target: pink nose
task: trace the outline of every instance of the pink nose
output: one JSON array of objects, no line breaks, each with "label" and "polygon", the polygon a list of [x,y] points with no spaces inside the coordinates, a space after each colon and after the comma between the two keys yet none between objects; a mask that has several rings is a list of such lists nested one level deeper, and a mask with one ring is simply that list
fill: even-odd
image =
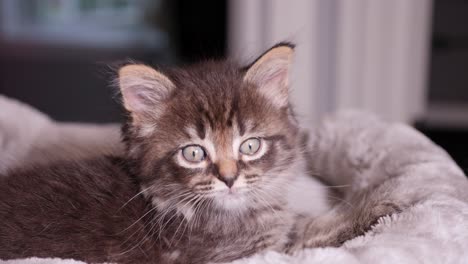
[{"label": "pink nose", "polygon": [[222,181],[230,188],[232,187],[234,183],[238,176],[238,171],[237,164],[235,160],[222,160],[217,163],[218,169],[218,176],[217,174],[218,179]]}]

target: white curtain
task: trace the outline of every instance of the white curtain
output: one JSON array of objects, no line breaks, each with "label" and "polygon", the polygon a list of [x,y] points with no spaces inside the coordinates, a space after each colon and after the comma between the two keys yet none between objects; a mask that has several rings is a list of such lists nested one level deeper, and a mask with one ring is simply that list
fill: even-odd
[{"label": "white curtain", "polygon": [[229,51],[231,56],[247,61],[278,41],[291,41],[297,43],[297,52],[292,81],[292,97],[300,116],[306,120],[315,121],[325,113],[339,109],[351,108],[369,110],[385,118],[396,121],[411,122],[426,111],[426,77],[428,61],[432,0],[426,0],[284,0],[229,0]]}]

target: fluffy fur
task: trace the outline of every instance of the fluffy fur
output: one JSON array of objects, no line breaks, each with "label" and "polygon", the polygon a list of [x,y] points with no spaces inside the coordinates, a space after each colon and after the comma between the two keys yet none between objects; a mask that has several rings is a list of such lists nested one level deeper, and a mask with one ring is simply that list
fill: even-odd
[{"label": "fluffy fur", "polygon": [[[127,150],[124,158],[97,158],[86,161],[62,163],[49,167],[39,167],[2,179],[0,183],[0,258],[17,258],[30,256],[72,258],[89,262],[148,263],[197,263],[229,261],[269,249],[283,251],[292,243],[295,214],[287,208],[286,193],[295,176],[306,173],[305,151],[306,139],[300,131],[288,103],[288,75],[293,49],[290,45],[278,45],[264,54],[246,70],[229,61],[209,61],[191,67],[160,72],[144,65],[126,65],[118,72],[124,107],[128,110],[129,119],[124,128],[124,140]],[[197,146],[204,150],[204,159],[199,162],[188,162],[182,151],[189,146]],[[260,140],[259,150],[252,154],[239,153],[240,146],[251,138]]]},{"label": "fluffy fur", "polygon": [[[208,61],[188,68],[159,71],[144,65],[127,65],[119,70],[119,82],[124,106],[128,112],[129,119],[123,130],[126,151],[123,158],[105,157],[76,162],[61,162],[49,167],[41,167],[17,173],[0,181],[0,258],[17,258],[29,256],[71,258],[92,262],[147,263],[191,263],[224,262],[267,250],[286,251],[292,253],[305,247],[338,246],[347,240],[365,232],[382,216],[395,213],[410,205],[417,196],[409,195],[397,197],[386,182],[378,187],[343,193],[345,200],[357,206],[353,210],[340,203],[329,213],[312,220],[309,215],[298,215],[288,204],[292,185],[297,177],[307,173],[307,167],[314,167],[315,161],[306,148],[307,138],[301,133],[288,101],[288,79],[293,49],[292,45],[280,44],[265,53],[246,69],[228,61]],[[323,197],[308,202],[313,204],[323,203],[324,189],[316,192]],[[309,206],[323,211],[326,206]]]}]

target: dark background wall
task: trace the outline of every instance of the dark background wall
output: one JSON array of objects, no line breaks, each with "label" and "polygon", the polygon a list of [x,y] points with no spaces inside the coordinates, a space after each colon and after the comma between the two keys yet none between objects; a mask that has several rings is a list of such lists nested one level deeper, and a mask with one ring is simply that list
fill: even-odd
[{"label": "dark background wall", "polygon": [[467,72],[468,68],[468,1],[462,0],[435,0],[434,5],[432,33],[433,31],[429,83],[429,92],[428,96],[430,101],[446,103],[461,103],[466,105],[468,101],[468,76]]},{"label": "dark background wall", "polygon": [[[111,84],[115,76],[115,65],[131,59],[149,64],[166,66],[190,63],[206,57],[221,57],[225,55],[226,45],[226,0],[191,1],[166,0],[149,10],[145,10],[146,21],[135,28],[151,27],[162,32],[165,38],[153,45],[144,45],[138,42],[119,46],[111,45],[92,45],[75,40],[59,39],[45,39],[35,38],[35,31],[30,38],[7,38],[5,32],[0,32],[0,93],[23,101],[37,108],[59,121],[106,122],[115,122],[121,119],[120,110],[116,102],[115,89]],[[39,1],[28,1],[35,4],[24,7],[18,0],[18,5],[26,11],[21,14],[22,19],[28,19],[28,14],[38,9]],[[101,34],[109,34],[105,27]],[[121,1],[120,5],[124,5],[126,1]],[[77,28],[69,26],[71,31]],[[129,38],[133,37],[129,31]],[[19,21],[20,26],[25,24]]]},{"label": "dark background wall", "polygon": [[435,0],[433,10],[431,49],[428,82],[428,106],[441,106],[447,110],[442,120],[420,120],[414,125],[438,144],[448,151],[461,167],[468,173],[468,25],[468,1],[462,0]]}]

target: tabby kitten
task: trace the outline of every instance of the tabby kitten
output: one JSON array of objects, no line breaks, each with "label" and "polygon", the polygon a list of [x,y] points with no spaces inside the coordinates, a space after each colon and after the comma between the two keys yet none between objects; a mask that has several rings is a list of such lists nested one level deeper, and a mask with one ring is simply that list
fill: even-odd
[{"label": "tabby kitten", "polygon": [[292,44],[280,43],[266,52],[244,69],[229,61],[209,61],[186,68],[169,70],[164,72],[139,64],[123,66],[119,72],[119,84],[124,106],[128,113],[129,118],[123,129],[126,154],[123,158],[107,157],[85,161],[68,162],[21,172],[14,177],[0,178],[0,258],[49,257],[72,258],[89,262],[143,263],[191,263],[224,262],[251,255],[266,249],[285,250],[291,243],[294,214],[287,209],[286,191],[296,175],[305,173],[305,140],[299,129],[288,102],[288,74],[293,53]]}]

